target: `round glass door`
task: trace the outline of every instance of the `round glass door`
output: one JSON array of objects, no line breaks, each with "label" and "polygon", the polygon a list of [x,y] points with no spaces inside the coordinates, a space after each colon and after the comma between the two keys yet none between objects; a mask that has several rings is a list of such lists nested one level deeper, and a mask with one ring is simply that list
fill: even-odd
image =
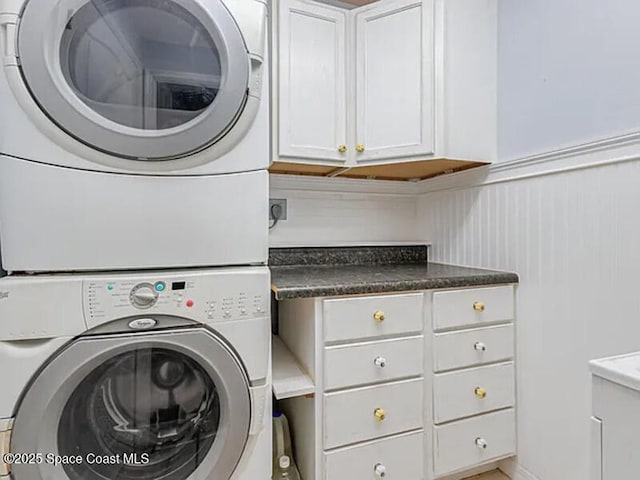
[{"label": "round glass door", "polygon": [[60,58],[63,75],[80,100],[100,115],[121,125],[144,130],[162,130],[182,125],[197,117],[212,104],[221,86],[222,76],[220,52],[213,39],[197,18],[175,3],[144,0],[90,2],[83,6],[70,18],[62,35]]},{"label": "round glass door", "polygon": [[203,368],[191,358],[179,352],[163,348],[142,348],[115,356],[88,375],[72,393],[63,410],[58,429],[58,448],[61,456],[80,456],[90,461],[91,454],[98,458],[113,459],[114,462],[72,464],[63,466],[70,480],[99,478],[126,480],[132,479],[188,478],[199,466],[212,446],[220,426],[220,400],[216,386]]},{"label": "round glass door", "polygon": [[219,139],[235,121],[245,103],[249,78],[249,60],[242,36],[231,15],[220,0],[195,1],[191,0],[104,0],[52,2],[48,0],[29,0],[23,14],[19,34],[19,51],[23,76],[36,100],[54,122],[79,140],[105,152],[138,159],[167,159],[179,157],[203,148]]},{"label": "round glass door", "polygon": [[81,459],[77,461],[44,462],[39,465],[15,465],[13,470],[16,478],[87,480],[184,480],[196,478],[213,478],[225,480],[231,477],[243,453],[248,436],[251,411],[247,379],[239,359],[212,331],[201,328],[169,331],[134,337],[122,334],[100,337],[85,337],[66,348],[38,375],[22,399],[14,424],[12,451],[50,452],[61,459]]}]

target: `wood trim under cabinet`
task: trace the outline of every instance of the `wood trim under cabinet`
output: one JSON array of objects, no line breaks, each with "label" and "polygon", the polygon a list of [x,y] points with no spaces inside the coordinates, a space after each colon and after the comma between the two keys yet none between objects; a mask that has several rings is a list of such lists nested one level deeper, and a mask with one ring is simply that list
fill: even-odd
[{"label": "wood trim under cabinet", "polygon": [[281,162],[274,162],[268,171],[273,174],[279,174],[311,176],[377,180],[404,181],[412,181],[423,180],[441,175],[448,174],[486,165],[486,163],[461,160],[440,159],[436,160],[428,160],[361,166],[350,168],[322,165]]}]

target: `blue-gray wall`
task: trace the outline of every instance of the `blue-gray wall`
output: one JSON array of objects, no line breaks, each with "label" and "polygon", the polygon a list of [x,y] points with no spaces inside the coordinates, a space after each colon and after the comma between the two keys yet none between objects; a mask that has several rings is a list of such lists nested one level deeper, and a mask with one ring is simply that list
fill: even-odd
[{"label": "blue-gray wall", "polygon": [[501,161],[523,157],[640,130],[640,2],[636,0],[499,0],[499,152]]}]

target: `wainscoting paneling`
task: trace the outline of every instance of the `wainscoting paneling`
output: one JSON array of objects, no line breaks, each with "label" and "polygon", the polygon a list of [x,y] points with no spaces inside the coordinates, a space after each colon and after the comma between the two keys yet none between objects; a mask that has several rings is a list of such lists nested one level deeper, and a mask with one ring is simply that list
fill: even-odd
[{"label": "wainscoting paneling", "polygon": [[589,421],[591,409],[590,379],[587,363],[592,358],[640,350],[640,178],[640,161],[636,160],[548,175],[425,194],[421,196],[418,212],[422,229],[421,236],[434,243],[430,257],[437,261],[466,265],[517,271],[522,282],[518,289],[517,336],[518,374],[518,422],[519,464],[536,477],[545,480],[583,480],[589,476]]}]

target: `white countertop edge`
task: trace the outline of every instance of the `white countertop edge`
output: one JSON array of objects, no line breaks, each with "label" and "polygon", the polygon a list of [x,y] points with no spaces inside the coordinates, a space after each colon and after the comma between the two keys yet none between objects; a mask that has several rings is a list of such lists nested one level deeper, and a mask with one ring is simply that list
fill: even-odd
[{"label": "white countertop edge", "polygon": [[589,362],[589,367],[592,374],[605,379],[609,381],[640,392],[640,352],[634,352],[632,353],[609,357],[593,360]]}]

